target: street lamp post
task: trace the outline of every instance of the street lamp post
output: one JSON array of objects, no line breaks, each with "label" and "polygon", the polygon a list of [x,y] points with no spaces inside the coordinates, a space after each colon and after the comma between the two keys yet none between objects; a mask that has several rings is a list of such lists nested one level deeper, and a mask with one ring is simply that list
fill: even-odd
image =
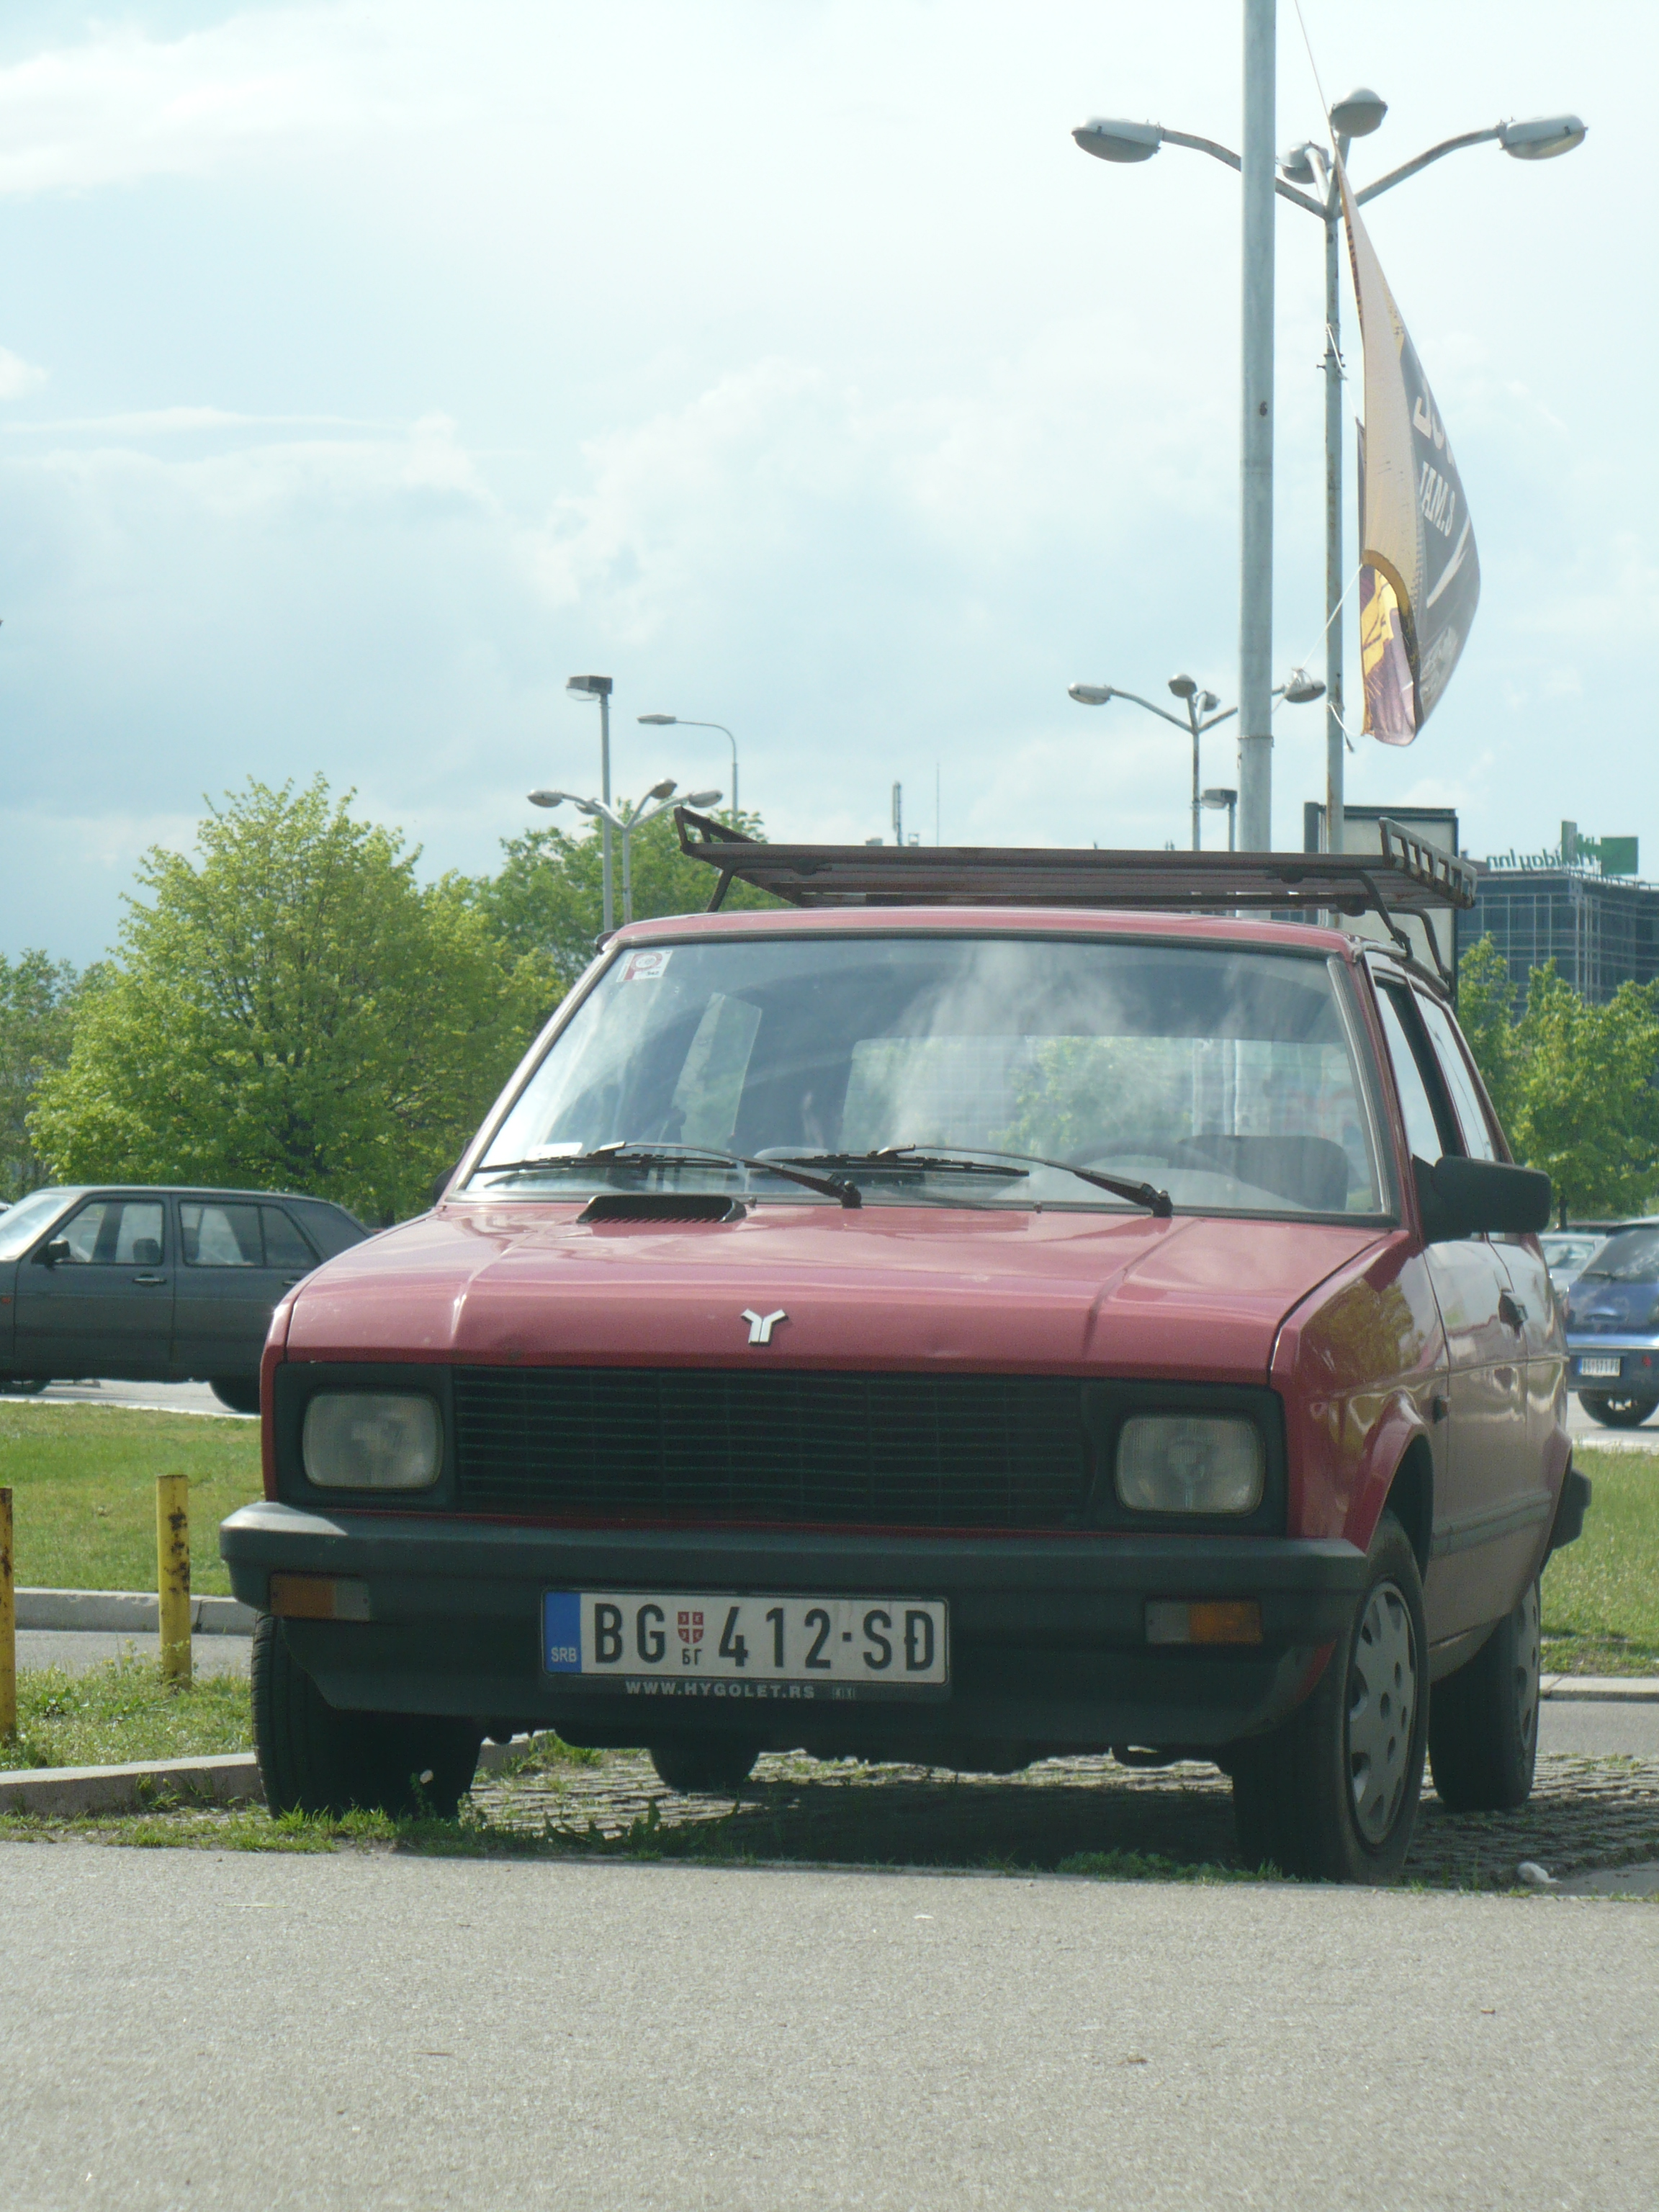
[{"label": "street lamp post", "polygon": [[[1338,612],[1343,597],[1341,382],[1340,342],[1340,195],[1324,149],[1310,144],[1297,148],[1281,161],[1275,192],[1319,218],[1325,227],[1326,347],[1322,366],[1325,378],[1327,738],[1327,841],[1329,850],[1344,849],[1343,630]],[[1442,141],[1353,194],[1360,206],[1452,152],[1494,142],[1513,158],[1536,161],[1569,152],[1583,142],[1588,129],[1577,116],[1567,114],[1501,124]],[[1237,170],[1241,157],[1214,141],[1152,125],[1099,118],[1072,132],[1079,148],[1098,158],[1120,164],[1146,161],[1166,143],[1202,152]],[[1332,106],[1328,120],[1343,163],[1352,139],[1375,132],[1387,114],[1387,105],[1375,92],[1361,87]],[[1243,842],[1252,845],[1248,796],[1243,805]],[[1303,184],[1323,188],[1320,198],[1296,188]],[[1247,396],[1245,427],[1248,440],[1251,420]],[[1241,747],[1241,783],[1244,781],[1244,756]]]},{"label": "street lamp post", "polygon": [[726,726],[714,722],[689,720],[667,714],[654,713],[640,715],[637,719],[641,724],[657,726],[678,726],[714,729],[726,736],[731,748],[732,764],[731,806],[734,816],[739,811],[738,753],[735,737]]},{"label": "street lamp post", "polygon": [[1238,793],[1236,788],[1224,787],[1209,787],[1201,793],[1201,805],[1207,810],[1226,809],[1228,817],[1228,852],[1236,851],[1236,820]]},{"label": "street lamp post", "polygon": [[[601,799],[607,810],[611,800],[610,725],[610,703],[614,680],[606,675],[572,676],[567,682],[566,691],[579,696],[599,700],[601,727]],[[602,896],[603,927],[607,934],[614,926],[613,872],[611,836],[612,818],[607,814],[602,821]]]},{"label": "street lamp post", "polygon": [[[526,794],[531,803],[541,807],[554,808],[566,802],[574,805],[580,813],[600,820],[608,865],[611,831],[614,830],[622,842],[623,926],[633,920],[631,872],[631,841],[634,834],[675,804],[676,781],[665,778],[650,788],[645,799],[656,804],[624,805],[616,810],[604,801],[554,789],[537,789]],[[723,794],[716,789],[688,793],[677,803],[699,807],[716,804]],[[608,934],[612,926],[607,890],[605,930]]]},{"label": "street lamp post", "polygon": [[[1200,790],[1200,739],[1203,734],[1239,713],[1237,707],[1220,709],[1216,694],[1200,688],[1191,677],[1182,672],[1168,680],[1168,690],[1186,708],[1184,720],[1148,700],[1114,686],[1078,682],[1068,686],[1068,696],[1079,703],[1101,707],[1115,697],[1127,700],[1177,727],[1189,730],[1191,739],[1191,841],[1194,853],[1201,848],[1200,808],[1211,801]],[[1309,703],[1323,695],[1324,685],[1296,668],[1283,684],[1269,691],[1269,716],[1272,699],[1283,698],[1293,704]]]}]

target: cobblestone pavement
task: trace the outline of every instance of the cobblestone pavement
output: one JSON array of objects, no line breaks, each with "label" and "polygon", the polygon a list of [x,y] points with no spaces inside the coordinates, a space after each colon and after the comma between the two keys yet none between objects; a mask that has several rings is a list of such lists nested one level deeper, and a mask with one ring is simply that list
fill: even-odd
[{"label": "cobblestone pavement", "polygon": [[[604,1848],[647,1846],[665,1855],[878,1865],[1059,1869],[1084,1855],[1121,1855],[1124,1872],[1146,1858],[1186,1867],[1237,1868],[1229,1784],[1212,1766],[1191,1762],[1153,1771],[1125,1770],[1106,1757],[1045,1760],[1015,1777],[957,1776],[916,1767],[816,1761],[796,1754],[763,1757],[741,1797],[679,1796],[663,1786],[643,1753],[613,1753],[590,1766],[545,1761],[475,1787],[473,1805],[494,1826]],[[1487,1888],[1512,1887],[1520,1861],[1534,1860],[1556,1876],[1659,1857],[1659,1760],[1540,1757],[1532,1801],[1517,1814],[1454,1815],[1426,1789],[1406,1878],[1437,1887]]]}]

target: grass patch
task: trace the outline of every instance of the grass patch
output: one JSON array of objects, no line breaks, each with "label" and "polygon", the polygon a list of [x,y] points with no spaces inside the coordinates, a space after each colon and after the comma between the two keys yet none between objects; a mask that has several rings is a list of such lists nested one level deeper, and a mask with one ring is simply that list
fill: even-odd
[{"label": "grass patch", "polygon": [[1580,1540],[1555,1554],[1543,1576],[1542,1590],[1545,1665],[1553,1670],[1595,1674],[1644,1674],[1659,1672],[1659,1454],[1603,1452],[1575,1447],[1575,1462],[1593,1483],[1593,1499]]},{"label": "grass patch", "polygon": [[0,1399],[0,1467],[14,1491],[15,1575],[21,1585],[153,1590],[156,1588],[155,1477],[179,1472],[189,1477],[193,1588],[203,1593],[228,1594],[230,1583],[218,1552],[217,1530],[222,1518],[262,1494],[258,1425],[94,1406],[35,1406]]},{"label": "grass patch", "polygon": [[246,1751],[252,1747],[248,1686],[240,1676],[208,1676],[176,1688],[163,1683],[158,1661],[125,1656],[77,1675],[56,1668],[20,1670],[18,1677],[18,1730],[14,1741],[0,1743],[0,1770],[116,1764]]}]

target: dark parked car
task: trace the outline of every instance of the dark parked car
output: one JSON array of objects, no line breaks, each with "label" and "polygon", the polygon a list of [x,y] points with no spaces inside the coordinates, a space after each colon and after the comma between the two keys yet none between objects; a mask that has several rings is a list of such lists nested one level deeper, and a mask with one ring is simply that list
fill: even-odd
[{"label": "dark parked car", "polygon": [[208,1188],[112,1186],[56,1188],[36,1191],[0,1216],[0,1388],[38,1389],[54,1377],[205,1381],[234,1411],[258,1412],[259,1359],[273,1308],[319,1262],[362,1241],[368,1233],[344,1208],[328,1201],[281,1194]]},{"label": "dark parked car", "polygon": [[1638,1426],[1659,1407],[1659,1224],[1645,1223],[1629,1225],[1608,1237],[1583,1267],[1569,1290],[1566,1310],[1567,1342],[1570,1356],[1569,1383],[1586,1412],[1602,1425],[1618,1428]]}]

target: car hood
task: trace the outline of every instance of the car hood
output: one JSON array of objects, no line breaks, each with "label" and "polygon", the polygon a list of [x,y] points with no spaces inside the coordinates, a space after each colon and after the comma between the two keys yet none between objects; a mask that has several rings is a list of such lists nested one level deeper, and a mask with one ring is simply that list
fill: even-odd
[{"label": "car hood", "polygon": [[[787,1367],[902,1370],[943,1364],[1000,1371],[1095,1371],[1236,1382],[1262,1381],[1282,1318],[1323,1279],[1378,1241],[1376,1228],[1332,1224],[992,1209],[762,1205],[735,1222],[712,1224],[580,1223],[575,1206],[451,1205],[341,1255],[307,1279],[277,1319],[290,1358],[538,1364],[742,1365],[763,1358]],[[750,1343],[754,1316],[776,1316],[764,1346]]]}]

